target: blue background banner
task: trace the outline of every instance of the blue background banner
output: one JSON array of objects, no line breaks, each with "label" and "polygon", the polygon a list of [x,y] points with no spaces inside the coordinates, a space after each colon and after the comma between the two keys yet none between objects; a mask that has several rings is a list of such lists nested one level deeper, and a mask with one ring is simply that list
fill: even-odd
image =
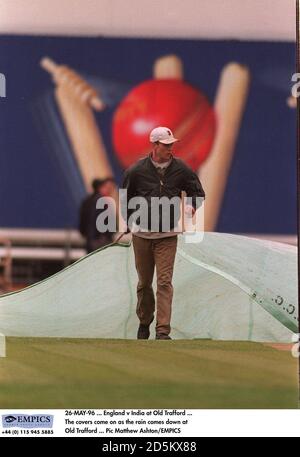
[{"label": "blue background banner", "polygon": [[[159,56],[172,53],[178,55],[183,60],[185,80],[201,90],[213,104],[222,68],[228,63],[234,61],[245,65],[249,68],[251,79],[250,90],[241,126],[217,228],[221,232],[296,234],[296,111],[288,107],[286,101],[290,94],[292,74],[295,70],[295,46],[291,43],[228,41],[85,38],[10,36],[1,35],[0,40],[0,72],[5,75],[7,97],[0,100],[0,226],[5,227],[64,228],[77,227],[79,203],[85,194],[82,180],[70,151],[70,145],[54,101],[52,78],[39,66],[40,58],[47,56],[74,69],[100,90],[107,105],[107,110],[96,114],[116,178],[120,184],[123,170],[113,150],[111,128],[112,116],[118,104],[130,89],[141,82],[152,78],[152,64]],[[66,166],[69,174],[65,175]]]}]

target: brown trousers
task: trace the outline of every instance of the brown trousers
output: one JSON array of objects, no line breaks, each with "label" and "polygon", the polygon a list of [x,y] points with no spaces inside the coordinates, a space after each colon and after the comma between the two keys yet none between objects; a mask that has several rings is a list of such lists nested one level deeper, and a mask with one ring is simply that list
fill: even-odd
[{"label": "brown trousers", "polygon": [[169,334],[171,330],[170,324],[173,293],[172,278],[177,245],[177,236],[173,236],[159,239],[146,239],[133,235],[132,239],[135,257],[135,263],[139,281],[137,287],[137,305],[136,312],[141,324],[148,325],[152,322],[155,309],[155,300],[152,285],[155,267],[156,267],[157,283],[157,311],[156,334]]}]

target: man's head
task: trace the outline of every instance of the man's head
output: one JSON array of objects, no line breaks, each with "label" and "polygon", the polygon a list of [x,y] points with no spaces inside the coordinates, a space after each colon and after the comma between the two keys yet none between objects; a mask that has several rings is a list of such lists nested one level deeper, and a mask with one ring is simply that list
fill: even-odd
[{"label": "man's head", "polygon": [[157,127],[151,131],[150,136],[150,142],[153,143],[153,159],[159,162],[165,162],[171,159],[172,151],[173,144],[179,139],[174,138],[172,131],[166,127]]},{"label": "man's head", "polygon": [[103,196],[109,196],[112,194],[115,183],[114,179],[111,177],[106,177],[108,178],[101,179],[97,178],[92,181],[92,187],[95,193],[99,193]]}]

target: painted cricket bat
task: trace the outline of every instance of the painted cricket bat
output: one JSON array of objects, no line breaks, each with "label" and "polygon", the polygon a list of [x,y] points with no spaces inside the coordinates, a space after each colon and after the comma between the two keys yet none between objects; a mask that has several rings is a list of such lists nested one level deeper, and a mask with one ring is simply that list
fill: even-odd
[{"label": "painted cricket bat", "polygon": [[[93,179],[98,178],[114,177],[113,172],[107,154],[101,133],[94,116],[93,110],[102,111],[105,107],[105,105],[94,88],[84,80],[73,70],[63,65],[58,65],[51,59],[46,57],[41,60],[41,66],[52,75],[54,83],[56,84],[55,95],[61,114],[72,148],[87,191],[90,192]],[[114,186],[111,197],[114,198],[116,206],[116,217],[118,214],[118,193],[117,186]]]},{"label": "painted cricket bat", "polygon": [[104,104],[95,90],[87,83],[74,71],[63,65],[58,65],[49,58],[45,58],[41,60],[41,66],[51,74],[56,85],[55,95],[73,150],[74,154],[83,178],[87,191],[91,190],[90,184],[94,178],[103,178],[109,176],[113,177],[113,173],[107,155],[101,133],[98,127],[93,113],[93,109],[100,111],[104,108]]},{"label": "painted cricket bat", "polygon": [[[153,67],[153,75],[154,79],[175,79],[182,80],[184,77],[184,72],[182,60],[177,56],[172,54],[168,55],[162,56],[155,60]],[[178,222],[178,226],[183,232],[185,231],[184,220],[184,198],[187,194],[183,191],[181,194],[181,213],[180,218]]]},{"label": "painted cricket bat", "polygon": [[205,231],[214,231],[216,226],[233,155],[235,145],[239,130],[241,119],[243,114],[248,92],[250,78],[248,68],[236,63],[231,63],[225,66],[221,74],[220,80],[215,100],[214,108],[217,118],[217,126],[216,137],[210,154],[206,160],[201,166],[198,173],[206,193],[205,208]]}]

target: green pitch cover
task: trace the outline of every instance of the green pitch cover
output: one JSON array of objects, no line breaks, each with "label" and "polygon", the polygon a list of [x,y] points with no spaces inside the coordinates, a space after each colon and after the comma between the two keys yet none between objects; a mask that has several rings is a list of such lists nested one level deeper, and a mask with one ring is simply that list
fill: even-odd
[{"label": "green pitch cover", "polygon": [[[171,336],[175,339],[196,339],[265,341],[272,342],[291,342],[293,332],[297,332],[298,319],[297,308],[297,249],[292,246],[229,234],[205,233],[203,241],[199,243],[187,243],[187,237],[180,235],[174,273],[174,292]],[[132,246],[124,244],[115,244],[101,249],[85,257],[51,277],[23,290],[0,296],[0,332],[7,336],[98,338],[118,338],[135,339],[138,320],[135,313],[137,277]]]}]

